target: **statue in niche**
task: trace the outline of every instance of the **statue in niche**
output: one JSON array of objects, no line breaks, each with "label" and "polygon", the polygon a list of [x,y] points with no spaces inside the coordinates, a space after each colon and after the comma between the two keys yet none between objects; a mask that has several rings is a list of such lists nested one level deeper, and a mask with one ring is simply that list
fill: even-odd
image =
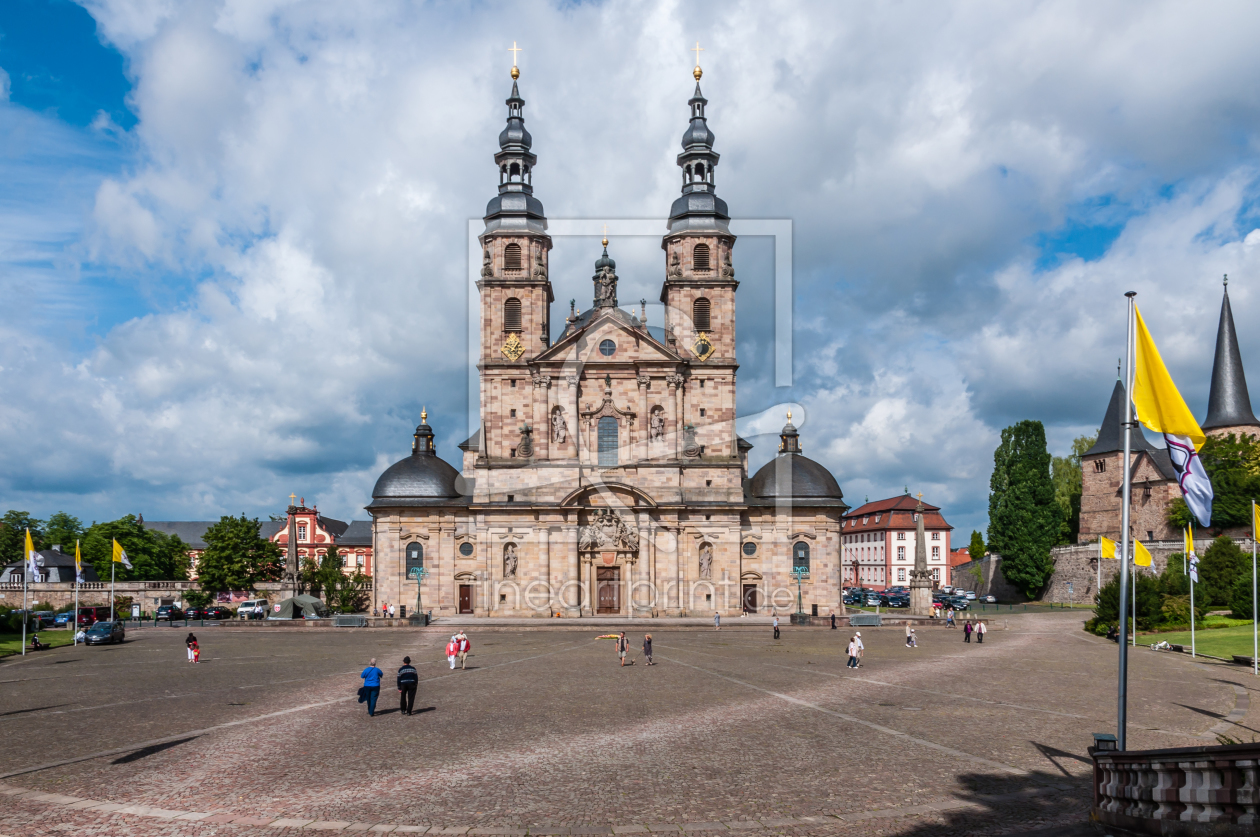
[{"label": "statue in niche", "polygon": [[516,578],[518,565],[517,549],[515,544],[509,543],[505,546],[504,553],[504,566],[503,575],[505,579],[512,579]]},{"label": "statue in niche", "polygon": [[672,254],[668,274],[669,278],[680,278],[682,274],[679,251],[675,249]]},{"label": "statue in niche", "polygon": [[551,436],[553,443],[562,444],[566,441],[567,433],[566,423],[562,411],[558,408],[553,412],[551,421],[552,427]]},{"label": "statue in niche", "polygon": [[713,554],[712,545],[708,543],[703,543],[700,548],[699,555],[699,575],[701,579],[712,579],[712,570]]},{"label": "statue in niche", "polygon": [[658,407],[653,410],[650,417],[649,426],[649,441],[654,442],[663,442],[665,433],[665,421],[661,409]]},{"label": "statue in niche", "polygon": [[492,262],[489,248],[485,248],[483,252],[483,266],[481,272],[481,276],[484,278],[491,278],[493,274]]},{"label": "statue in niche", "polygon": [[606,266],[599,269],[593,278],[595,286],[595,295],[594,304],[596,308],[617,307],[616,287],[618,278],[612,268]]},{"label": "statue in niche", "polygon": [[543,252],[541,247],[536,250],[536,254],[534,274],[535,278],[543,279],[547,279],[547,270],[543,258]]},{"label": "statue in niche", "polygon": [[731,258],[730,250],[726,249],[723,254],[723,261],[721,273],[724,278],[734,278],[735,274]]}]

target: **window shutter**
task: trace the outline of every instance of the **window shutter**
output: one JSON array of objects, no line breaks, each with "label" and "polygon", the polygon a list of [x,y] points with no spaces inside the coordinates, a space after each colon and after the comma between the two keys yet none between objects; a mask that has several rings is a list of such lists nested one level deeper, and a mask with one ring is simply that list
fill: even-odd
[{"label": "window shutter", "polygon": [[516,243],[511,243],[506,246],[504,253],[504,270],[521,270],[521,265],[522,250],[520,245]]},{"label": "window shutter", "polygon": [[695,300],[693,304],[693,326],[695,331],[708,333],[711,329],[711,302],[706,298],[701,297]]},{"label": "window shutter", "polygon": [[517,298],[510,298],[504,302],[504,326],[503,328],[505,332],[520,332],[522,329],[522,310],[521,301]]},{"label": "window shutter", "polygon": [[693,269],[696,271],[706,271],[710,270],[710,247],[706,244],[702,243],[695,246],[693,252]]}]

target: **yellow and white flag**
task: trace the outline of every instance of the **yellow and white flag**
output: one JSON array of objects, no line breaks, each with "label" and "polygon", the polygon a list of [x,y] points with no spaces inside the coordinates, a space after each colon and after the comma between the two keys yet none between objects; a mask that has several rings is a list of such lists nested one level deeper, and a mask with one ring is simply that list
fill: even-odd
[{"label": "yellow and white flag", "polygon": [[133,569],[132,565],[129,561],[125,552],[125,551],[115,538],[113,541],[113,561],[121,563],[128,569]]},{"label": "yellow and white flag", "polygon": [[1136,328],[1134,377],[1131,397],[1139,420],[1150,429],[1162,433],[1187,506],[1203,527],[1210,524],[1213,490],[1205,468],[1197,452],[1206,440],[1206,436],[1181,396],[1165,366],[1138,309],[1134,305]]},{"label": "yellow and white flag", "polygon": [[1185,545],[1184,549],[1189,563],[1189,573],[1191,581],[1195,583],[1199,582],[1198,573],[1198,566],[1199,560],[1195,552],[1192,526],[1188,526],[1185,531],[1184,535],[1185,539]]},{"label": "yellow and white flag", "polygon": [[29,528],[25,532],[25,544],[26,578],[30,581],[38,581],[39,571],[37,556]]},{"label": "yellow and white flag", "polygon": [[1100,543],[1101,557],[1105,559],[1116,559],[1116,542],[1105,537],[1100,537]]},{"label": "yellow and white flag", "polygon": [[84,583],[81,560],[80,541],[76,539],[75,567],[76,571],[76,583]]},{"label": "yellow and white flag", "polygon": [[1152,566],[1152,557],[1149,551],[1140,541],[1134,540],[1134,562],[1135,566],[1149,567]]}]

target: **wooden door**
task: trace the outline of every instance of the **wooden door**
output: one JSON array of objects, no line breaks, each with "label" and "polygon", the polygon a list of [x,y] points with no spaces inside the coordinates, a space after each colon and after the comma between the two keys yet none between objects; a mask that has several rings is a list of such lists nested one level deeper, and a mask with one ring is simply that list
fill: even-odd
[{"label": "wooden door", "polygon": [[743,584],[743,607],[746,612],[757,612],[759,606],[758,597],[758,588],[756,584]]},{"label": "wooden door", "polygon": [[463,614],[473,614],[473,590],[472,585],[462,584],[459,587],[459,598],[458,613]]},{"label": "wooden door", "polygon": [[596,569],[597,593],[597,614],[620,614],[620,569],[616,567]]}]

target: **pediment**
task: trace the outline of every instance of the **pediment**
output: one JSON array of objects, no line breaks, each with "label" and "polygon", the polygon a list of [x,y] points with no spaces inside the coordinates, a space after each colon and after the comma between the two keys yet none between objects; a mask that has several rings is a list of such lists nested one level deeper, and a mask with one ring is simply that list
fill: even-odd
[{"label": "pediment", "polygon": [[[674,364],[685,361],[683,357],[655,339],[639,321],[621,309],[607,308],[584,314],[588,319],[568,331],[553,345],[533,359],[533,364],[559,361],[592,364],[603,362],[624,363],[628,362],[647,363],[657,362]],[[600,351],[600,344],[605,340],[611,340],[617,345],[613,356],[604,356]]]}]

